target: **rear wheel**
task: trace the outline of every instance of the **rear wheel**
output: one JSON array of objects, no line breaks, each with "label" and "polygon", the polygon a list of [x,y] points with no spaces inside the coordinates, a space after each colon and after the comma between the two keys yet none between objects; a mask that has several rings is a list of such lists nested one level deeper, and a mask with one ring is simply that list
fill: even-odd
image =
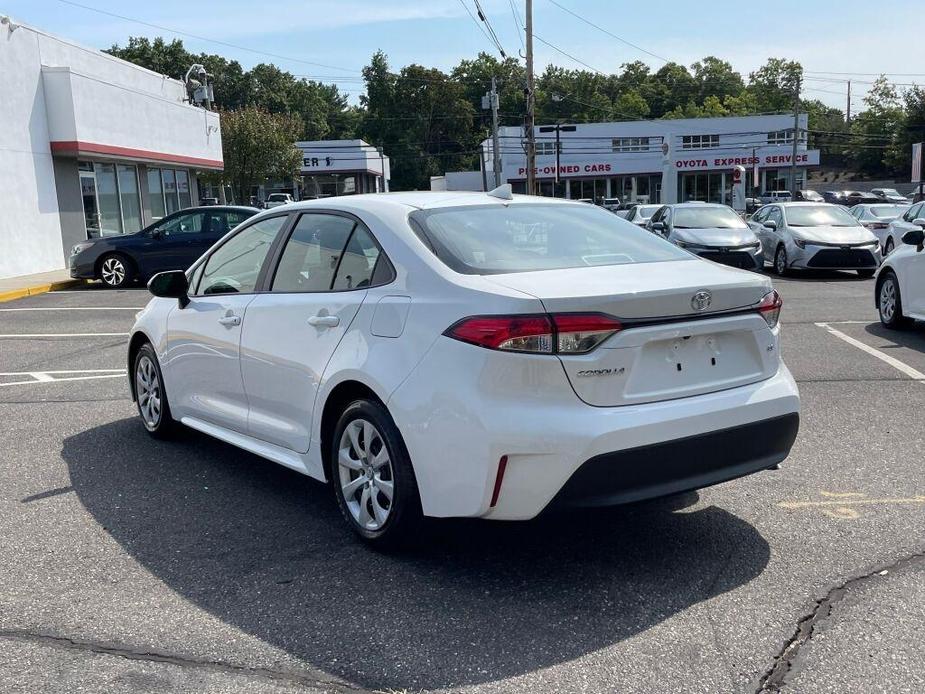
[{"label": "rear wheel", "polygon": [[336,427],[330,451],[330,473],[337,503],[346,521],[363,540],[376,547],[391,548],[406,545],[414,538],[422,520],[422,510],[416,481],[410,459],[400,434],[387,410],[378,402],[366,398],[352,402],[344,411]]},{"label": "rear wheel", "polygon": [[163,378],[155,352],[151,344],[143,344],[135,356],[133,372],[136,405],[140,416],[147,431],[156,438],[167,438],[175,432],[176,424],[171,415],[166,393],[163,384]]},{"label": "rear wheel", "polygon": [[131,284],[134,278],[134,270],[131,264],[126,257],[116,253],[112,253],[103,257],[100,264],[100,277],[104,284],[111,288],[123,288]]},{"label": "rear wheel", "polygon": [[897,277],[893,272],[889,271],[884,274],[878,292],[878,306],[880,321],[886,327],[892,329],[900,329],[908,323],[908,319],[903,316],[900,289]]},{"label": "rear wheel", "polygon": [[889,255],[895,249],[895,245],[892,237],[889,237],[886,242],[884,249],[884,256]]},{"label": "rear wheel", "polygon": [[775,273],[781,276],[785,275],[787,272],[787,262],[788,264],[786,248],[781,244],[776,251],[774,259],[774,269]]}]

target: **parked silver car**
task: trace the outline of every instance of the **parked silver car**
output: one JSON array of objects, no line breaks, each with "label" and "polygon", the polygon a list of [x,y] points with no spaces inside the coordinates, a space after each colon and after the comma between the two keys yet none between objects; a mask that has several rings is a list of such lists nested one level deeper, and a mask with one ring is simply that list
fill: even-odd
[{"label": "parked silver car", "polygon": [[858,220],[863,226],[871,231],[879,239],[884,257],[895,249],[897,237],[892,237],[889,233],[891,222],[905,214],[910,205],[883,203],[881,204],[867,204],[857,205],[850,209],[850,214]]},{"label": "parked silver car", "polygon": [[827,204],[800,202],[770,204],[761,208],[748,222],[761,241],[765,259],[772,261],[775,272],[785,274],[792,269],[819,269],[856,270],[860,277],[872,277],[882,260],[879,242],[872,232],[865,228],[842,206]]},{"label": "parked silver car", "polygon": [[681,203],[662,206],[651,218],[647,226],[650,231],[660,234],[676,245],[704,258],[735,267],[751,270],[762,270],[764,264],[759,239],[738,214],[727,205],[698,203]]}]

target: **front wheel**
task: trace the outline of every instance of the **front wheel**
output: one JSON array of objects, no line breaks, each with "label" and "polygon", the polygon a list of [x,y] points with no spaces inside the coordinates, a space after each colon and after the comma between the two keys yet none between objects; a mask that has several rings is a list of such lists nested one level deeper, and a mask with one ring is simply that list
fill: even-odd
[{"label": "front wheel", "polygon": [[172,417],[164,386],[164,382],[155,351],[150,344],[144,344],[135,356],[133,372],[134,376],[135,398],[138,412],[147,431],[155,438],[167,438],[175,432],[176,424]]},{"label": "front wheel", "polygon": [[104,256],[100,265],[100,277],[102,281],[107,287],[115,289],[120,289],[130,285],[134,278],[134,272],[130,262],[123,256],[119,254],[113,253]]},{"label": "front wheel", "polygon": [[890,329],[900,329],[908,322],[902,313],[902,305],[900,289],[897,277],[893,272],[887,272],[881,282],[878,293],[878,307],[880,320],[883,325]]},{"label": "front wheel", "polygon": [[787,262],[788,264],[786,248],[781,244],[776,251],[774,261],[774,270],[777,275],[784,276],[787,272]]},{"label": "front wheel", "polygon": [[364,541],[378,548],[393,548],[405,545],[415,537],[422,521],[422,512],[418,489],[411,461],[399,432],[385,407],[374,400],[362,399],[353,402],[345,409],[337,424],[330,452],[330,473],[337,503],[346,521]]},{"label": "front wheel", "polygon": [[884,256],[888,256],[895,249],[895,245],[892,237],[889,237],[886,242],[884,249]]}]

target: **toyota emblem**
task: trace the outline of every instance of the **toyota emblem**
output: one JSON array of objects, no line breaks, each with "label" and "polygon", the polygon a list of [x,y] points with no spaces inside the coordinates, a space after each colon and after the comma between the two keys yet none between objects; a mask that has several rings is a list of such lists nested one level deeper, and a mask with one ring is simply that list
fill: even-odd
[{"label": "toyota emblem", "polygon": [[691,299],[691,307],[696,311],[701,312],[706,310],[712,305],[712,296],[710,292],[703,290],[705,291],[700,291],[693,295]]}]

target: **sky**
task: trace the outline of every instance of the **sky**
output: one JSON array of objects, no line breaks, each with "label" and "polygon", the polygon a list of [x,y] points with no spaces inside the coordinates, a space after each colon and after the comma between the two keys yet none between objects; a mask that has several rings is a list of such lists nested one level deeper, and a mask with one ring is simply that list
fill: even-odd
[{"label": "sky", "polygon": [[[874,11],[869,0],[778,0],[772,3],[721,0],[632,3],[615,0],[534,0],[534,35],[563,51],[535,41],[537,72],[548,64],[618,73],[621,64],[639,59],[657,70],[667,59],[687,65],[709,54],[727,60],[745,76],[772,56],[799,60],[807,72],[805,96],[844,109],[848,78],[852,80],[853,112],[857,110],[870,83],[882,72],[899,84],[925,83],[925,42],[921,38],[921,0],[892,0],[888,11]],[[394,70],[412,62],[446,70],[481,51],[498,54],[474,18],[476,0],[282,0],[266,5],[250,0],[165,0],[142,2],[107,0],[0,0],[0,14],[94,48],[126,43],[129,36],[181,38],[189,51],[221,54],[248,67],[260,62],[272,62],[291,73],[338,84],[355,102],[362,91],[360,71],[375,50],[384,50]],[[505,52],[515,56],[522,47],[513,9],[523,14],[524,0],[479,0]],[[597,25],[627,44],[567,13],[563,7]],[[139,21],[166,28],[158,30]]]}]

